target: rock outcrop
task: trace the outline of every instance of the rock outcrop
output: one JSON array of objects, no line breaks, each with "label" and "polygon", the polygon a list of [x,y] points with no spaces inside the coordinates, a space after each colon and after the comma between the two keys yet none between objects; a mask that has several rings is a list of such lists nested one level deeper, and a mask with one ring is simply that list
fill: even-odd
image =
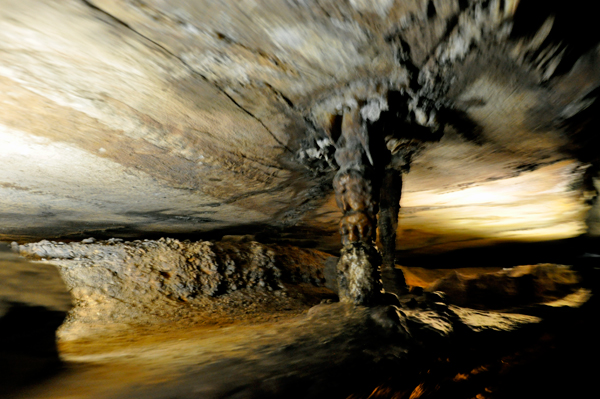
[{"label": "rock outcrop", "polygon": [[[73,295],[75,306],[59,335],[64,358],[73,363],[92,364],[99,374],[75,368],[68,374],[24,393],[28,399],[50,392],[58,397],[85,378],[86,388],[78,388],[83,397],[144,398],[297,397],[367,397],[376,391],[382,399],[401,394],[429,397],[489,397],[490,392],[511,392],[529,385],[510,382],[527,367],[551,372],[576,358],[593,356],[594,351],[581,355],[579,349],[590,340],[591,322],[598,306],[595,294],[598,281],[593,279],[583,288],[580,275],[564,265],[523,266],[463,280],[468,290],[454,286],[452,278],[441,279],[425,292],[414,290],[396,300],[396,305],[376,305],[369,308],[341,302],[312,305],[324,299],[336,299],[324,286],[335,272],[337,259],[317,251],[261,244],[244,237],[229,237],[223,242],[190,242],[168,239],[126,242],[116,239],[104,242],[89,239],[82,243],[54,243],[47,241],[14,247],[24,255],[37,260],[36,265],[56,264]],[[499,304],[480,293],[493,292],[512,310],[489,310]],[[570,371],[588,375],[578,365]],[[451,304],[460,300],[468,308]],[[123,370],[137,370],[125,376]],[[575,393],[588,386],[584,383]]]},{"label": "rock outcrop", "polygon": [[260,318],[275,317],[278,313],[301,312],[312,301],[319,302],[318,298],[307,298],[302,294],[303,286],[322,300],[332,296],[325,287],[324,264],[329,255],[318,251],[289,247],[267,246],[254,241],[191,242],[168,239],[127,242],[117,239],[100,242],[91,239],[69,244],[44,241],[17,247],[21,255],[44,261],[36,263],[56,265],[73,297],[75,306],[61,332],[63,338],[98,332],[107,324],[141,325],[177,321],[190,324],[214,323],[250,318],[253,314]]}]

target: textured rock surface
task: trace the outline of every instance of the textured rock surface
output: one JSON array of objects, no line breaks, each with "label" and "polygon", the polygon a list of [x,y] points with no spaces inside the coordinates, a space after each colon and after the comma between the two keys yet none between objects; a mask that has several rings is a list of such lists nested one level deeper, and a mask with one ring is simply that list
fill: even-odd
[{"label": "textured rock surface", "polygon": [[538,264],[505,269],[497,272],[481,274],[474,276],[463,275],[456,271],[428,286],[427,290],[431,292],[440,291],[444,292],[449,302],[461,306],[489,309],[505,309],[537,303],[548,302],[571,294],[578,289],[582,278],[569,266],[550,264]]},{"label": "textured rock surface", "polygon": [[[0,10],[0,151],[0,237],[22,241],[56,237],[137,237],[147,234],[199,233],[244,226],[248,229],[298,227],[295,238],[314,238],[322,248],[338,249],[337,224],[340,218],[331,189],[331,143],[320,130],[336,107],[359,94],[370,101],[366,116],[397,116],[398,110],[410,109],[410,118],[427,125],[434,110],[444,123],[443,137],[414,156],[410,172],[405,176],[402,215],[397,243],[400,250],[443,250],[500,241],[537,240],[571,237],[597,228],[597,212],[585,217],[595,194],[590,181],[597,175],[597,128],[598,36],[588,2],[546,4],[538,0],[504,1],[454,0],[336,1],[225,1],[3,0]],[[405,92],[395,98],[382,95],[389,89]],[[311,171],[295,161],[303,153]]]},{"label": "textured rock surface", "polygon": [[[388,151],[399,154],[398,169],[405,172],[397,249],[419,254],[507,241],[538,241],[599,234],[600,106],[600,38],[594,4],[588,1],[506,0],[264,0],[1,0],[0,15],[0,239],[24,241],[94,237],[148,238],[170,235],[218,238],[225,234],[261,234],[276,242],[301,242],[332,251],[339,251],[338,223],[341,217],[332,190],[340,123],[345,107],[360,107],[360,117],[383,132]],[[313,251],[297,252],[283,261],[291,249],[250,243],[209,244],[174,241],[121,243],[113,240],[111,245],[43,243],[21,248],[60,267],[78,305],[61,334],[64,341],[96,344],[84,337],[110,325],[123,334],[116,351],[82,352],[71,360],[100,368],[89,368],[57,381],[53,388],[23,397],[107,397],[314,396],[344,393],[349,383],[371,385],[363,397],[436,397],[441,368],[444,381],[475,379],[488,368],[503,376],[507,364],[557,331],[567,336],[567,381],[595,381],[596,377],[577,367],[575,353],[594,361],[599,356],[584,345],[597,339],[593,323],[598,307],[575,309],[589,299],[589,292],[573,289],[569,274],[491,275],[472,280],[455,277],[446,291],[458,302],[497,307],[482,291],[483,286],[515,305],[574,292],[541,307],[536,304],[519,315],[447,307],[438,294],[416,295],[402,302],[405,308],[355,308],[342,304],[318,308],[304,319],[254,331],[248,327],[180,342],[173,330],[166,332],[168,345],[129,345],[141,324],[179,329],[187,323],[208,325],[280,314],[298,314],[325,297],[321,265],[327,256]],[[481,383],[477,389],[441,390],[437,397],[484,398],[504,385]],[[562,378],[546,366],[537,392],[526,391],[525,397],[549,397],[551,383]],[[392,389],[377,377],[400,374],[418,386],[402,381]],[[405,122],[422,127],[395,136]],[[362,218],[351,223],[365,228],[373,223]],[[450,357],[459,363],[458,369],[443,366]]]},{"label": "textured rock surface", "polygon": [[382,287],[379,269],[381,262],[381,257],[374,248],[361,242],[347,245],[342,249],[341,254],[336,267],[338,277],[337,280],[337,291],[341,302],[368,306],[381,302],[381,291]]},{"label": "textured rock surface", "polygon": [[299,286],[311,290],[313,296],[326,298],[328,290],[324,288],[325,282],[323,271],[325,260],[330,256],[317,251],[290,247],[271,247],[255,242],[183,242],[172,239],[149,240],[129,242],[119,240],[91,243],[58,244],[47,241],[19,246],[20,254],[31,258],[42,259],[43,263],[57,266],[73,297],[75,307],[61,331],[62,338],[98,332],[105,324],[152,324],[176,321],[191,324],[211,324],[243,318],[276,316],[280,313],[299,312],[305,309],[309,302],[321,299],[305,299]]},{"label": "textured rock surface", "polygon": [[0,242],[0,396],[21,385],[30,384],[46,374],[55,370],[59,364],[59,358],[56,342],[56,331],[63,321],[71,307],[71,298],[56,268],[51,265],[41,265],[28,262],[9,252],[7,245]]}]

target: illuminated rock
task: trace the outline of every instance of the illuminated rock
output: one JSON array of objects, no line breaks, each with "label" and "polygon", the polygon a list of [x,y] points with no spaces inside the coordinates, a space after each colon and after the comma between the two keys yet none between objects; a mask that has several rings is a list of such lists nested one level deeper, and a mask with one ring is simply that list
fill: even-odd
[{"label": "illuminated rock", "polygon": [[[395,1],[363,2],[309,1],[294,5],[277,1],[256,3],[251,10],[237,2],[146,1],[143,7],[136,2],[7,0],[0,11],[0,148],[0,238],[19,241],[61,237],[138,237],[153,232],[171,235],[235,230],[243,226],[251,233],[296,227],[325,250],[339,250],[338,220],[331,184],[337,165],[331,147],[337,138],[341,112],[336,105],[356,99],[369,100],[362,108],[370,124],[401,117],[443,133],[439,142],[430,143],[412,157],[409,172],[404,174],[403,203],[397,238],[397,249],[426,252],[516,240],[543,240],[572,237],[587,232],[586,214],[595,194],[590,181],[597,173],[597,149],[595,91],[600,83],[596,31],[568,29],[568,24],[583,18],[578,27],[591,26],[586,8],[557,10],[530,1]],[[590,231],[596,232],[596,217],[589,217]]]}]

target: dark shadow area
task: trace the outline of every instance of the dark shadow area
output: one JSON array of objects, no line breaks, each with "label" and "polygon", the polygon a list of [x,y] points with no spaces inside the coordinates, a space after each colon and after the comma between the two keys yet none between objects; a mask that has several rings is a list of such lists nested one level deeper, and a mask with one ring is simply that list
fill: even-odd
[{"label": "dark shadow area", "polygon": [[56,268],[52,265],[32,263],[10,252],[6,244],[0,242],[0,397],[4,398],[21,389],[43,381],[61,370],[62,366],[58,351],[56,331],[64,321],[71,306],[71,297]]},{"label": "dark shadow area", "polygon": [[525,242],[505,243],[489,246],[459,249],[439,254],[423,254],[415,255],[407,251],[398,251],[396,258],[396,263],[405,266],[444,269],[471,267],[512,267],[520,265],[543,263],[551,263],[573,265],[595,264],[595,258],[600,264],[600,257],[596,258],[590,255],[600,251],[600,239],[581,236],[569,239],[529,243]]},{"label": "dark shadow area", "polygon": [[552,16],[554,20],[553,27],[541,48],[548,44],[562,43],[567,49],[556,71],[557,75],[568,72],[579,58],[593,47],[597,45],[600,40],[600,32],[597,28],[597,14],[595,10],[596,3],[585,0],[574,0],[567,3],[559,0],[529,0],[527,1],[520,1],[514,17],[514,25],[511,36],[514,39],[525,37],[532,37],[548,17]]},{"label": "dark shadow area", "polygon": [[40,306],[26,306],[19,304],[11,304],[9,309],[0,319],[0,397],[7,397],[12,392],[29,385],[40,382],[55,375],[62,369],[56,342],[56,331],[65,319],[65,312],[57,311],[51,311],[47,308]]},{"label": "dark shadow area", "polygon": [[[455,340],[451,345],[431,349],[429,355],[438,359],[431,364],[420,364],[428,358],[414,359],[413,368],[389,377],[378,386],[369,388],[362,393],[349,396],[354,399],[365,398],[394,398],[398,399],[419,398],[425,399],[458,398],[498,399],[527,398],[575,398],[594,397],[596,391],[597,359],[600,354],[600,346],[597,342],[597,328],[594,316],[600,309],[598,298],[592,298],[587,304],[573,312],[566,312],[561,318],[550,318],[537,327],[498,339],[490,339],[489,345],[483,347],[474,345],[467,340]],[[598,288],[597,277],[594,285]]]}]

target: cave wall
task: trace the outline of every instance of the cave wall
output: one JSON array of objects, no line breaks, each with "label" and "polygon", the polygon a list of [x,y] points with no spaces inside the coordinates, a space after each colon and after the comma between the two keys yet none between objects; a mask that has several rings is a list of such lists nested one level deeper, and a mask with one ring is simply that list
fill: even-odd
[{"label": "cave wall", "polygon": [[411,66],[444,90],[443,96],[454,112],[441,140],[430,144],[415,156],[410,172],[406,176],[399,236],[400,249],[446,249],[509,240],[540,240],[572,237],[589,231],[596,231],[596,218],[587,216],[594,190],[584,183],[595,155],[580,156],[579,135],[584,123],[575,118],[591,108],[600,79],[597,43],[576,47],[577,37],[565,39],[576,50],[562,51],[560,18],[512,24],[514,12],[537,1],[460,1],[390,0],[223,1],[1,0],[0,15],[0,239],[26,241],[52,237],[79,238],[90,236],[143,236],[151,233],[190,234],[246,226],[297,227],[297,236],[315,238],[324,249],[336,249],[338,212],[330,190],[331,171],[316,172],[297,162],[297,155],[313,127],[310,114],[312,105],[360,82],[393,82],[401,85],[417,78],[406,62],[399,62],[399,47],[405,46]]}]

